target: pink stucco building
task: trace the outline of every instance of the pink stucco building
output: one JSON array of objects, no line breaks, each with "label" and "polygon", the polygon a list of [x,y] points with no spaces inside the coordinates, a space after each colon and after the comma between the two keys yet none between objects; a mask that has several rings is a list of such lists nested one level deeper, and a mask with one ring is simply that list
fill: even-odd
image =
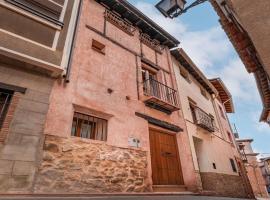
[{"label": "pink stucco building", "polygon": [[[190,192],[220,196],[251,197],[245,175],[226,114],[234,111],[230,93],[220,79],[208,80],[181,49],[171,50],[179,45],[179,41],[125,0],[82,0],[73,5],[66,3],[74,1],[53,1],[48,1],[50,9],[60,5],[58,26],[50,24],[53,28],[57,28],[49,44],[38,44],[43,50],[19,47],[25,50],[31,49],[35,52],[54,50],[52,57],[45,53],[50,59],[59,61],[46,69],[26,64],[28,68],[35,70],[30,79],[26,72],[24,80],[8,79],[15,69],[0,74],[10,84],[26,82],[25,86],[32,90],[0,83],[0,87],[5,86],[5,90],[15,89],[19,96],[9,109],[3,119],[9,121],[1,131],[5,131],[1,136],[3,140],[0,147],[0,173],[3,185],[10,187],[1,187],[3,193],[67,194],[154,192]],[[23,101],[20,96],[36,100],[31,103]],[[37,46],[35,41],[23,38],[22,40]],[[42,79],[36,74],[38,69],[43,72]],[[50,63],[46,60],[38,64],[43,66]],[[25,106],[30,114],[22,114]],[[1,73],[7,67],[1,64]],[[44,37],[37,37],[43,42]],[[66,24],[60,23],[62,18]],[[53,19],[47,17],[41,20]],[[33,59],[32,64],[38,61]]]}]

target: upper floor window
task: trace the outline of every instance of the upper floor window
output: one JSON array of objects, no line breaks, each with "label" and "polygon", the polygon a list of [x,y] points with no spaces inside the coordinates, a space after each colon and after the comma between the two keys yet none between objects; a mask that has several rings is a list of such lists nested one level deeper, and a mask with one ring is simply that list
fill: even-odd
[{"label": "upper floor window", "polygon": [[232,135],[228,130],[227,132],[228,138],[231,143],[233,143]]},{"label": "upper floor window", "polygon": [[4,121],[10,104],[13,94],[13,92],[8,90],[0,89],[0,131],[2,127]]},{"label": "upper floor window", "polygon": [[220,113],[223,118],[226,119],[224,112],[221,106],[219,106]]},{"label": "upper floor window", "polygon": [[237,170],[234,159],[231,159],[230,157],[230,162],[233,172],[237,172]]},{"label": "upper floor window", "polygon": [[59,21],[63,7],[64,2],[65,0],[60,1],[48,0],[5,0],[5,1],[31,13],[42,18],[61,26],[63,26],[63,23]]},{"label": "upper floor window", "polygon": [[200,91],[202,95],[203,96],[208,100],[210,99],[208,98],[206,90],[201,87],[200,86]]},{"label": "upper floor window", "polygon": [[183,68],[184,67],[179,67],[181,76],[188,82],[190,83],[191,81],[188,71]]},{"label": "upper floor window", "polygon": [[71,135],[73,136],[85,138],[95,140],[107,141],[107,120],[96,117],[75,112],[74,114],[72,126]]}]

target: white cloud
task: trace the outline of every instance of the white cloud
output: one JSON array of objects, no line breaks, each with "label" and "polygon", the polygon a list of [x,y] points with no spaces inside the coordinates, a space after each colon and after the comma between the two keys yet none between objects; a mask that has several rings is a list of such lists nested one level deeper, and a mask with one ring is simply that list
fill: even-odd
[{"label": "white cloud", "polygon": [[235,58],[237,59],[232,59],[230,60],[221,67],[212,71],[207,72],[213,76],[220,76],[223,81],[228,88],[231,93],[233,97],[240,101],[253,102],[260,103],[260,100],[259,95],[257,91],[255,80],[253,76],[247,72],[243,64],[239,58]]},{"label": "white cloud", "polygon": [[270,134],[269,130],[270,128],[268,124],[266,123],[261,123],[257,120],[260,118],[261,112],[257,111],[256,112],[252,112],[251,115],[250,114],[253,124],[254,130],[258,131],[255,133],[261,133],[265,134],[266,133]]}]

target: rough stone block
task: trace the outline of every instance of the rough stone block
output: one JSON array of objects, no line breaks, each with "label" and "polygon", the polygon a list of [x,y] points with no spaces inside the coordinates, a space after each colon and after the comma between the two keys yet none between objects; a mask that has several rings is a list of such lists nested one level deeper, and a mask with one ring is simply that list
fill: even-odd
[{"label": "rough stone block", "polygon": [[35,146],[39,144],[39,138],[38,136],[34,136],[24,135],[23,137],[22,135],[21,145],[27,145],[25,146],[30,145]]},{"label": "rough stone block", "polygon": [[16,161],[15,162],[12,173],[14,175],[22,176],[29,175],[33,175],[35,172],[35,166],[33,162]]},{"label": "rough stone block", "polygon": [[5,160],[0,160],[0,174],[2,175],[7,174],[11,174],[12,169],[14,161],[13,163],[13,161]]},{"label": "rough stone block", "polygon": [[3,148],[0,152],[0,159],[4,159],[20,161],[35,161],[36,151],[37,151],[36,147],[32,146],[18,145],[7,145],[3,147]]},{"label": "rough stone block", "polygon": [[49,103],[42,103],[33,101],[26,99],[21,99],[18,105],[18,108],[26,111],[30,111],[40,113],[46,114],[48,110],[49,105],[47,104]]}]

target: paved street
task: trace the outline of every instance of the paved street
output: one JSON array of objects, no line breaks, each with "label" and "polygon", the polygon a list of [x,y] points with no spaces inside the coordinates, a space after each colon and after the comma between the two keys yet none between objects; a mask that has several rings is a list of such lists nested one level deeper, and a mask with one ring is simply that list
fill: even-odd
[{"label": "paved street", "polygon": [[0,200],[48,200],[245,200],[243,199],[230,198],[218,197],[196,196],[190,196],[186,195],[178,196],[177,195],[169,196],[161,195],[163,196],[116,196],[112,197],[108,196],[85,197],[75,197],[77,196],[69,197],[0,197]]}]

